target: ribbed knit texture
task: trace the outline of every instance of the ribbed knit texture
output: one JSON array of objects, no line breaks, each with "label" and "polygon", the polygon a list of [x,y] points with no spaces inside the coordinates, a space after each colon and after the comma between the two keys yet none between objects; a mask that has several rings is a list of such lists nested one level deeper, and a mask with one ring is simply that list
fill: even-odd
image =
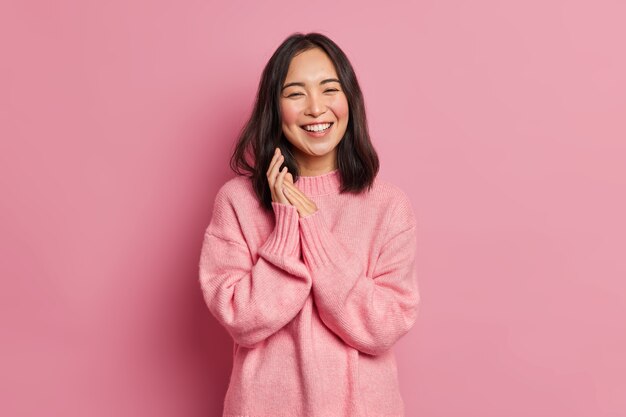
[{"label": "ribbed knit texture", "polygon": [[396,362],[392,347],[415,323],[418,313],[419,297],[416,273],[416,220],[408,196],[398,187],[377,178],[372,189],[360,194],[340,193],[340,173],[336,170],[323,175],[299,178],[295,184],[319,207],[317,212],[301,218],[295,206],[272,202],[273,212],[264,212],[255,198],[250,180],[243,176],[232,178],[223,185],[216,195],[212,218],[205,232],[199,265],[199,280],[207,307],[234,340],[233,366],[223,410],[223,417],[404,417],[404,403],[399,390]]}]

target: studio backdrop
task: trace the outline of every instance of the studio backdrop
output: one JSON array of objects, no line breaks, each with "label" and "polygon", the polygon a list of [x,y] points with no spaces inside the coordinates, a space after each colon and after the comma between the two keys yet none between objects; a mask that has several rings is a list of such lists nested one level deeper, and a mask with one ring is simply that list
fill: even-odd
[{"label": "studio backdrop", "polygon": [[0,280],[0,386],[0,416],[219,416],[232,364],[232,341],[204,304],[197,277],[200,247],[218,187],[234,175],[227,166],[237,135],[250,114],[262,68],[281,41],[291,33],[317,31],[335,39],[353,64],[364,95],[371,137],[381,161],[380,177],[399,185],[409,196],[417,217],[420,314],[415,327],[394,346],[407,417],[527,417],[614,417],[626,415],[626,106],[625,3],[611,0],[361,2],[357,1],[146,1],[10,0],[0,5]]}]

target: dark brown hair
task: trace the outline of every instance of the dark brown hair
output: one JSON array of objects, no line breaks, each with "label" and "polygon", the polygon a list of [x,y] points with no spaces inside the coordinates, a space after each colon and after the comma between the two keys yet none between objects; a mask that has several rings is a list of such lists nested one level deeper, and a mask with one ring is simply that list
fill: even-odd
[{"label": "dark brown hair", "polygon": [[[295,182],[299,175],[297,163],[291,152],[292,146],[283,133],[279,101],[282,85],[286,77],[292,58],[299,53],[318,47],[326,53],[333,63],[349,106],[349,118],[345,134],[337,146],[337,166],[341,180],[341,192],[351,192],[358,193],[372,186],[379,169],[379,159],[370,139],[363,97],[355,72],[344,52],[328,37],[319,33],[312,32],[307,34],[295,33],[286,38],[273,54],[263,70],[251,116],[241,131],[230,162],[231,169],[236,173],[250,177],[257,197],[263,207],[272,211],[270,191],[266,173],[277,146],[285,157],[283,164],[287,166]],[[248,153],[253,158],[251,163],[246,158]]]}]

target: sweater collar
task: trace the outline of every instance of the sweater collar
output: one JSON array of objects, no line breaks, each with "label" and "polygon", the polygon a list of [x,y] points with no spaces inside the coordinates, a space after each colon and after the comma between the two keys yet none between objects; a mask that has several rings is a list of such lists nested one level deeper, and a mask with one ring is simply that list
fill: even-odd
[{"label": "sweater collar", "polygon": [[295,184],[306,196],[315,196],[339,193],[341,185],[341,177],[338,168],[327,173],[314,176],[299,176],[295,183]]}]

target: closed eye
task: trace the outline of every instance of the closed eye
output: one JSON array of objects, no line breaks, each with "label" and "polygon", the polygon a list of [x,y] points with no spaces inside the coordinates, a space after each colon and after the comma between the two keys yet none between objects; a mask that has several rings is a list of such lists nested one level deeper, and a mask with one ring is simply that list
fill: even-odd
[{"label": "closed eye", "polygon": [[[324,91],[325,92],[337,92],[340,90],[332,88]],[[287,96],[287,97],[291,97],[299,95],[302,95],[302,93],[292,93]]]}]

